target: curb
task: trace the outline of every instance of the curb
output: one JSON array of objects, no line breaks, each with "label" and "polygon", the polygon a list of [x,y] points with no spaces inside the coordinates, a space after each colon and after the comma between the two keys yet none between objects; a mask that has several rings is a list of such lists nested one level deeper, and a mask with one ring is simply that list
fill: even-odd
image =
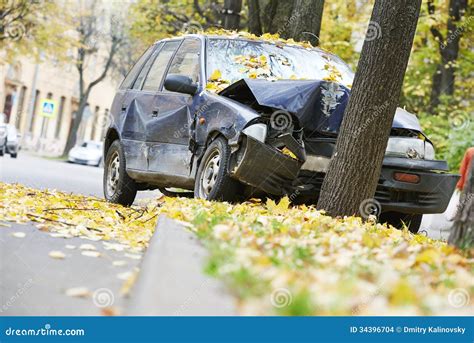
[{"label": "curb", "polygon": [[129,305],[124,315],[135,316],[228,316],[237,315],[235,300],[226,290],[221,282],[203,273],[203,269],[207,253],[196,237],[183,226],[175,221],[164,216],[160,216],[154,233],[144,257],[138,279],[132,290]]}]

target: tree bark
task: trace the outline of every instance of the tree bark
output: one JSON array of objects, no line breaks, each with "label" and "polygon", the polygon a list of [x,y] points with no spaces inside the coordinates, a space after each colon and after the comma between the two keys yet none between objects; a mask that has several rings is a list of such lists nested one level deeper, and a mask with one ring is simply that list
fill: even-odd
[{"label": "tree bark", "polygon": [[283,29],[281,36],[284,38],[292,38],[297,41],[309,41],[314,46],[319,45],[319,40],[324,4],[324,0],[296,0],[292,13],[287,23]]},{"label": "tree bark", "polygon": [[471,161],[470,166],[470,170],[461,194],[458,207],[457,212],[448,242],[462,249],[470,249],[474,247],[474,161]]},{"label": "tree bark", "polygon": [[[438,48],[441,60],[437,67],[432,79],[432,87],[430,99],[430,108],[433,109],[440,104],[440,96],[444,94],[449,95],[454,94],[455,76],[456,69],[455,65],[459,52],[459,43],[464,29],[458,26],[467,8],[467,0],[450,0],[449,5],[449,15],[447,25],[447,31],[446,38],[434,25],[429,29],[438,42]],[[435,8],[432,1],[428,1],[428,11],[430,15],[435,15]]]},{"label": "tree bark", "polygon": [[248,26],[249,32],[254,34],[256,35],[260,35],[263,33],[262,30],[262,26],[260,16],[260,5],[259,0],[248,0]]},{"label": "tree bark", "polygon": [[400,93],[412,45],[422,0],[376,0],[358,65],[349,102],[346,108],[334,155],[322,186],[318,207],[327,211],[332,216],[356,215],[365,200],[373,198],[377,185],[385,151]]},{"label": "tree bark", "polygon": [[224,28],[231,30],[239,30],[240,24],[240,13],[242,9],[242,0],[224,0],[224,8],[223,12],[224,16]]},{"label": "tree bark", "polygon": [[264,11],[264,24],[263,31],[268,32],[274,34],[276,33],[281,35],[287,28],[290,24],[289,20],[291,17],[295,2],[295,0],[270,0],[266,5]]}]

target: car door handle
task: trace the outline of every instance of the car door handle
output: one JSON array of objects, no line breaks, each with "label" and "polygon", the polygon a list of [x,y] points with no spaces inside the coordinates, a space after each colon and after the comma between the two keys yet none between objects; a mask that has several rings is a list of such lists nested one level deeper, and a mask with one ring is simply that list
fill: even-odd
[{"label": "car door handle", "polygon": [[127,106],[124,104],[123,104],[121,108],[122,111],[126,111]]},{"label": "car door handle", "polygon": [[159,112],[159,110],[160,109],[156,108],[152,111],[152,117],[157,117]]}]

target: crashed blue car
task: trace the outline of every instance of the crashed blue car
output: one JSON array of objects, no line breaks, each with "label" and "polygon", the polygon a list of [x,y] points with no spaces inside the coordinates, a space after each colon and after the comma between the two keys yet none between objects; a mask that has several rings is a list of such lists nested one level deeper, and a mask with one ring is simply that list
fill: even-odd
[{"label": "crashed blue car", "polygon": [[[316,203],[322,183],[334,150],[345,107],[348,101],[353,74],[349,67],[338,57],[322,50],[299,45],[265,41],[236,36],[187,35],[157,42],[142,55],[121,84],[113,102],[111,124],[106,133],[104,148],[104,193],[107,200],[126,205],[132,204],[138,190],[159,189],[164,193],[188,195],[211,200],[237,201],[252,197],[280,197],[286,195],[295,203]],[[407,225],[415,233],[420,226],[422,214],[443,212],[447,206],[458,177],[448,173],[447,162],[436,160],[433,145],[423,132],[416,117],[399,107],[396,113],[376,193],[377,215],[396,226]]]}]

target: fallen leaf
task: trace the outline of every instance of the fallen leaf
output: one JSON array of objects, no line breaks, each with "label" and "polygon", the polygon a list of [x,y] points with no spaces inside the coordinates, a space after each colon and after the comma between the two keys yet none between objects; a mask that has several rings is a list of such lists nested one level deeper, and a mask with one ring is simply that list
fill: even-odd
[{"label": "fallen leaf", "polygon": [[59,251],[50,251],[49,254],[50,257],[56,259],[63,259],[65,258],[65,254],[63,252]]}]

